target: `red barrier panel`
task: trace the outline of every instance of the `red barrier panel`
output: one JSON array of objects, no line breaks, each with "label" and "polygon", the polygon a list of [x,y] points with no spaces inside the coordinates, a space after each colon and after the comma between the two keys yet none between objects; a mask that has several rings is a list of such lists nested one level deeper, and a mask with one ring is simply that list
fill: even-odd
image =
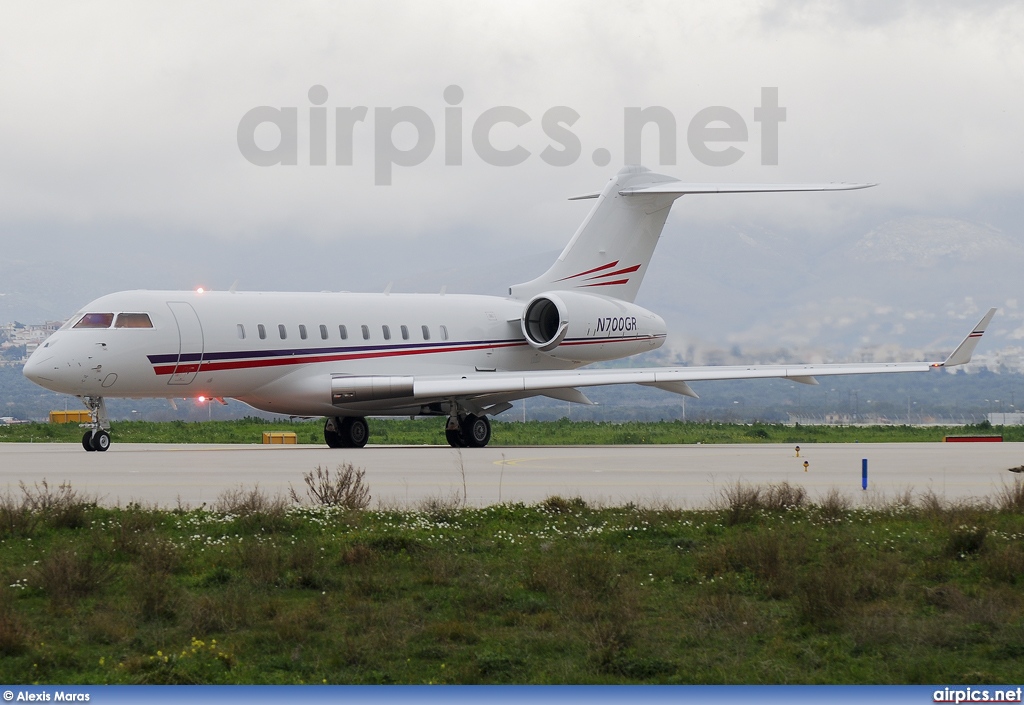
[{"label": "red barrier panel", "polygon": [[1000,434],[996,436],[947,436],[944,438],[944,442],[1003,442],[1003,438]]}]

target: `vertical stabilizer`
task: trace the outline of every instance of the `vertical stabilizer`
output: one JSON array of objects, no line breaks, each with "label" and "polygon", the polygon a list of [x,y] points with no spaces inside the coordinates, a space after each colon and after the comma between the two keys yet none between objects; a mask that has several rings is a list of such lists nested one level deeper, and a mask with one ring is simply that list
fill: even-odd
[{"label": "vertical stabilizer", "polygon": [[684,183],[639,166],[626,166],[621,169],[599,194],[577,197],[598,199],[593,208],[552,267],[543,275],[529,282],[511,287],[510,293],[514,298],[525,299],[546,291],[573,289],[600,294],[630,302],[634,301],[674,200],[686,194],[766,193],[857,190],[874,186],[870,183],[784,184],[742,183]]},{"label": "vertical stabilizer", "polygon": [[625,166],[611,179],[599,195],[592,209],[552,267],[541,276],[529,282],[513,286],[510,291],[514,298],[526,299],[544,291],[573,289],[601,294],[630,302],[634,301],[674,200],[683,194],[671,193],[624,195],[619,192],[676,180],[640,166]]}]

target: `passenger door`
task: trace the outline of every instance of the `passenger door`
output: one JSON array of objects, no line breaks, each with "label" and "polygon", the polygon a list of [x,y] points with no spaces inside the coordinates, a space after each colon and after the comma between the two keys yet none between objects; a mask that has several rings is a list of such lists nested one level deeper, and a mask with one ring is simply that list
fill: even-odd
[{"label": "passenger door", "polygon": [[204,337],[201,323],[194,309],[188,302],[167,302],[169,307],[175,319],[179,335],[179,351],[176,366],[168,381],[168,385],[188,385],[194,380],[201,364],[204,351]]}]

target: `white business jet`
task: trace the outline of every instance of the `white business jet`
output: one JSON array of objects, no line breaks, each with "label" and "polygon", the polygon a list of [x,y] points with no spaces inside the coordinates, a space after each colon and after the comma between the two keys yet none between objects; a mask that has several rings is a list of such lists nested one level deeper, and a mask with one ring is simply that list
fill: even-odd
[{"label": "white business jet", "polygon": [[512,401],[541,395],[577,403],[590,403],[580,387],[637,383],[696,398],[689,381],[778,377],[813,385],[817,376],[923,371],[967,363],[995,310],[990,310],[954,352],[943,362],[592,369],[578,369],[589,363],[617,359],[659,348],[667,336],[663,318],[633,303],[674,200],[693,194],[854,190],[873,184],[687,184],[637,166],[622,168],[600,192],[577,197],[597,202],[552,267],[537,279],[510,287],[508,297],[465,295],[179,291],[125,291],[104,296],[88,304],[31,355],[23,375],[47,389],[80,397],[93,415],[82,442],[85,450],[104,451],[111,445],[105,397],[237,399],[266,413],[325,418],[324,437],[330,447],[362,447],[369,437],[365,415],[446,416],[446,438],[453,447],[484,447],[492,437],[489,418],[510,408]]}]

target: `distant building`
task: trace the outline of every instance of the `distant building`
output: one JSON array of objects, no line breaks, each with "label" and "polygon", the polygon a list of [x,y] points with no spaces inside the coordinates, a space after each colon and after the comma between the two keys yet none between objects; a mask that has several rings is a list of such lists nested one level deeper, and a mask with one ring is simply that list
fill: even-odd
[{"label": "distant building", "polygon": [[[831,413],[815,416],[792,414],[794,413],[788,413],[789,418],[788,425],[816,425],[839,426],[857,425],[859,423],[863,423],[865,419],[858,420],[849,414]],[[876,420],[875,423],[888,423],[888,421],[880,421]]]},{"label": "distant building", "polygon": [[12,359],[7,356],[0,356],[0,364],[17,364],[24,363],[27,359],[49,336],[63,325],[63,321],[48,321],[42,324],[27,325],[16,322],[0,325],[0,352],[24,346],[25,351],[23,356],[17,359]]},{"label": "distant building", "polygon": [[1024,412],[995,412],[987,414],[987,419],[990,424],[1002,426],[1013,425],[1024,425]]}]

